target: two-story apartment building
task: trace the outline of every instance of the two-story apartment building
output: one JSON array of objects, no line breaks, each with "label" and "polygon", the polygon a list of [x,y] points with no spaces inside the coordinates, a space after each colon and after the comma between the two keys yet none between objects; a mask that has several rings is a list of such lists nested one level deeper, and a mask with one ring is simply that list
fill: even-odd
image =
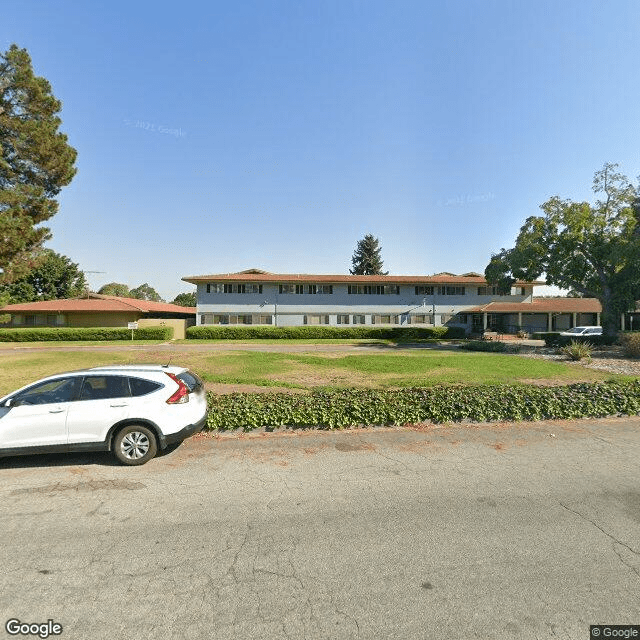
[{"label": "two-story apartment building", "polygon": [[462,326],[469,332],[498,327],[505,331],[515,331],[519,326],[531,331],[564,329],[581,324],[598,324],[600,306],[597,300],[561,298],[534,300],[533,288],[543,282],[516,282],[508,295],[501,295],[478,273],[454,274],[446,272],[428,276],[365,276],[345,275],[277,274],[255,269],[235,273],[189,276],[181,279],[197,286],[197,325],[252,324],[282,326],[322,325],[337,326],[381,325]]}]

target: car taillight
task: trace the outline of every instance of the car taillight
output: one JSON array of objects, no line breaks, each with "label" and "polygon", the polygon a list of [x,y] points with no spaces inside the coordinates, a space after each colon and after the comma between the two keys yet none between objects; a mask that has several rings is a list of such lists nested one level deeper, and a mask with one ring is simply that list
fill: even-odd
[{"label": "car taillight", "polygon": [[178,388],[175,392],[166,402],[168,404],[176,404],[185,403],[189,402],[189,391],[185,384],[175,375],[167,372],[165,372],[172,380],[178,384]]}]

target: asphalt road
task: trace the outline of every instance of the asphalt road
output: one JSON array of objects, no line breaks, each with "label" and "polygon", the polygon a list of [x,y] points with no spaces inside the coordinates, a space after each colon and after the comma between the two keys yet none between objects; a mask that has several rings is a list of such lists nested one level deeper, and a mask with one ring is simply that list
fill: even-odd
[{"label": "asphalt road", "polygon": [[590,623],[640,624],[640,418],[519,425],[457,426],[423,430],[393,429],[330,433],[270,434],[239,438],[189,440],[172,452],[140,468],[116,467],[106,455],[44,456],[1,460],[0,638],[10,617],[28,623],[59,622],[64,639],[170,638],[253,639],[507,639],[588,639]]}]

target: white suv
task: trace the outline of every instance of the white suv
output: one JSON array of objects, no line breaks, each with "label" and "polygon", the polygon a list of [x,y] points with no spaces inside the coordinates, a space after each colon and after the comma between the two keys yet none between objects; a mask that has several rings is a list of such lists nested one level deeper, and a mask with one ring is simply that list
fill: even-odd
[{"label": "white suv", "polygon": [[565,336],[578,337],[582,337],[596,335],[602,335],[603,330],[601,326],[578,326],[571,329],[561,332],[560,335]]},{"label": "white suv", "polygon": [[141,465],[155,456],[158,448],[163,449],[201,430],[206,423],[207,407],[206,395],[203,383],[196,375],[182,367],[154,365],[115,365],[58,374],[28,385],[0,399],[0,456],[67,451],[112,451],[120,462],[127,465]]}]

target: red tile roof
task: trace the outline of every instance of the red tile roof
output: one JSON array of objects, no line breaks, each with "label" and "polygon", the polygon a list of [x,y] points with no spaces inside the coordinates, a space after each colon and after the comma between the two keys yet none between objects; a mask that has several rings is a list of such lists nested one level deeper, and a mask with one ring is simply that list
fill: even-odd
[{"label": "red tile roof", "polygon": [[565,297],[547,298],[534,298],[531,303],[521,302],[492,302],[484,305],[480,305],[466,311],[469,312],[508,313],[515,313],[519,312],[528,313],[556,313],[560,312],[565,313],[595,313],[601,311],[601,304],[596,298],[569,298]]},{"label": "red tile roof", "polygon": [[[271,282],[275,283],[294,282],[325,283],[379,283],[402,284],[470,284],[487,285],[485,278],[479,274],[472,273],[461,275],[457,275],[446,272],[430,275],[420,275],[416,276],[406,275],[347,275],[307,274],[275,274],[256,269],[251,269],[244,271],[232,273],[189,276],[183,277],[182,280],[193,284],[212,282],[220,282],[239,281],[248,283]],[[543,282],[531,282],[517,281],[515,285],[536,284],[546,284]]]},{"label": "red tile roof", "polygon": [[89,298],[64,299],[14,304],[3,307],[1,311],[7,313],[66,313],[71,312],[94,313],[122,313],[136,311],[142,313],[169,313],[196,314],[196,309],[192,307],[184,307],[162,302],[154,302],[130,298],[100,295],[91,293]]}]

